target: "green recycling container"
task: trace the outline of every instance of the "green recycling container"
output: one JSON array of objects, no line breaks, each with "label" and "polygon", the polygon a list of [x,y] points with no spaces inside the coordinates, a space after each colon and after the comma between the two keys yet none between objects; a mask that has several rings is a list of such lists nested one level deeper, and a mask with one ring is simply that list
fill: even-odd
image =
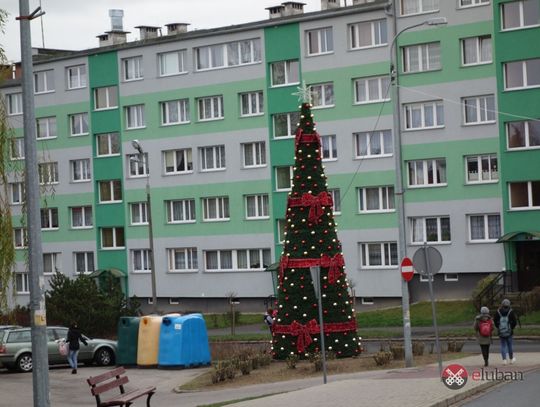
[{"label": "green recycling container", "polygon": [[117,365],[137,365],[137,355],[140,318],[138,317],[120,317],[117,334],[118,333],[116,361]]}]

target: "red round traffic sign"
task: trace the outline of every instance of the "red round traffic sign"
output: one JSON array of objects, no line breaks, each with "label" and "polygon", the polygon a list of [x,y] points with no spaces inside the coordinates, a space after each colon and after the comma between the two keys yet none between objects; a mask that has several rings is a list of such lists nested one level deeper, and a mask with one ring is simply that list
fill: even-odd
[{"label": "red round traffic sign", "polygon": [[410,258],[406,257],[404,257],[401,263],[401,273],[404,280],[408,282],[413,278],[414,272],[413,264]]}]

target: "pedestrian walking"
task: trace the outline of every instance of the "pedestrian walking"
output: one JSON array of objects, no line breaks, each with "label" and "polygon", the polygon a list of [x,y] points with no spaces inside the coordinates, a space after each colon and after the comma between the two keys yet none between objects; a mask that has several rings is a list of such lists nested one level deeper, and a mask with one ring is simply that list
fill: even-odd
[{"label": "pedestrian walking", "polygon": [[513,332],[517,324],[517,319],[515,313],[510,306],[511,304],[508,299],[504,299],[502,302],[500,307],[495,315],[494,322],[497,329],[500,340],[501,348],[501,355],[505,366],[509,361],[511,364],[515,363],[516,359],[513,352]]},{"label": "pedestrian walking", "polygon": [[264,316],[264,321],[267,325],[269,328],[271,334],[272,332],[272,326],[274,321],[273,316],[274,318],[274,312],[272,308],[268,308]]},{"label": "pedestrian walking", "polygon": [[494,329],[494,323],[487,306],[481,306],[480,314],[476,316],[474,323],[474,329],[476,333],[478,343],[479,343],[484,361],[484,365],[486,368],[489,364],[489,349],[492,342],[492,333]]},{"label": "pedestrian walking", "polygon": [[67,358],[69,364],[72,369],[72,374],[77,374],[78,355],[80,348],[80,341],[86,346],[88,345],[86,341],[82,335],[78,327],[77,322],[73,322],[68,331],[66,341],[69,345],[69,350]]}]

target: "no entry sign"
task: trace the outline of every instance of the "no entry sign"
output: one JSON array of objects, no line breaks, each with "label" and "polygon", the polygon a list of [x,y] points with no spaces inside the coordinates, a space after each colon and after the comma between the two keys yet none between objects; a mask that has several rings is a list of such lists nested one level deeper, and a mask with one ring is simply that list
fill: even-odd
[{"label": "no entry sign", "polygon": [[413,264],[410,258],[406,257],[404,257],[401,263],[401,273],[404,280],[408,282],[413,278],[414,272]]}]

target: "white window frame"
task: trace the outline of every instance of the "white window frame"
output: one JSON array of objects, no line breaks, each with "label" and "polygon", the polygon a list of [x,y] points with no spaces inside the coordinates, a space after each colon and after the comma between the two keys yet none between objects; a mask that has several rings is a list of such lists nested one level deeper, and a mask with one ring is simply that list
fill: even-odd
[{"label": "white window frame", "polygon": [[131,266],[133,274],[144,274],[152,272],[151,267],[151,250],[147,249],[131,249]]},{"label": "white window frame", "polygon": [[[363,242],[359,244],[360,248],[361,258],[360,265],[361,269],[396,269],[399,265],[399,255],[397,251],[397,243],[392,241],[388,241],[386,242]],[[381,259],[381,264],[370,264],[370,249],[374,249],[378,247]],[[392,262],[392,252],[395,252],[395,263]]]},{"label": "white window frame", "polygon": [[[69,160],[70,165],[71,181],[73,183],[88,182],[92,180],[91,167],[90,159],[78,159],[74,160]],[[79,173],[79,178],[76,177],[78,171]]]},{"label": "white window frame", "polygon": [[361,304],[364,305],[374,305],[374,301],[373,297],[361,297]]},{"label": "white window frame", "polygon": [[15,161],[20,160],[24,160],[25,158],[24,141],[24,137],[13,137],[11,138],[10,139],[10,160]]},{"label": "white window frame", "polygon": [[128,167],[128,178],[134,178],[149,177],[149,166],[148,153],[145,152],[142,156],[138,153],[132,154],[127,154],[126,160]]},{"label": "white window frame", "polygon": [[[358,209],[359,213],[363,214],[368,213],[384,213],[395,212],[394,186],[367,186],[365,187],[358,188]],[[378,209],[367,209],[367,194],[368,190],[378,190]]]},{"label": "white window frame", "polygon": [[[202,212],[202,218],[203,222],[213,222],[230,221],[230,215],[229,196],[220,196],[218,197],[205,197],[201,198]],[[211,210],[210,206],[212,203],[215,207],[215,217],[211,217],[210,210]]]},{"label": "white window frame", "polygon": [[[496,213],[491,213],[487,214],[473,214],[467,215],[468,237],[468,243],[491,243],[495,242],[500,238],[502,234],[501,232],[502,226],[500,214]],[[472,224],[472,217],[478,217],[483,219],[483,237],[473,239]],[[498,217],[499,234],[495,237],[489,237],[489,231],[490,227],[489,220],[493,217]]]},{"label": "white window frame", "polygon": [[[84,252],[73,252],[74,268],[74,275],[87,274],[92,273],[95,269],[95,263],[94,252],[90,251]],[[78,265],[77,258],[78,256],[82,256],[84,261],[84,270],[77,270]]]},{"label": "white window frame", "polygon": [[[257,141],[259,142],[242,143],[242,148],[243,168],[247,169],[252,168],[261,168],[267,166],[266,155],[266,145],[264,141]],[[252,164],[248,164],[247,159],[251,159]],[[251,152],[246,151],[251,147]]]},{"label": "white window frame", "polygon": [[[196,218],[195,199],[191,198],[184,199],[177,199],[165,201],[166,206],[167,218],[167,224],[177,224],[194,223],[196,222]],[[180,212],[175,210],[176,206],[180,206]],[[181,215],[181,216],[177,218],[177,215]]]},{"label": "white window frame", "polygon": [[[463,125],[476,125],[491,124],[496,122],[496,116],[495,95],[484,95],[482,96],[475,96],[465,97],[461,99],[463,120]],[[467,107],[470,106],[476,117],[472,120],[468,119]],[[489,107],[491,103],[491,108]]]},{"label": "white window frame", "polygon": [[179,305],[180,301],[180,297],[170,297],[169,300],[169,305]]},{"label": "white window frame", "polygon": [[[465,164],[466,184],[474,184],[497,183],[499,180],[498,164],[499,166],[498,158],[496,152],[491,154],[487,154],[470,156],[465,156]],[[469,169],[469,164],[474,161],[476,162],[476,167],[479,171],[476,173],[476,177],[474,176],[474,172]],[[482,165],[484,160],[488,160],[488,168],[486,172]],[[497,171],[493,171],[493,161],[495,161],[495,167]],[[479,175],[480,168],[482,171],[482,176]]]},{"label": "white window frame", "polygon": [[[279,87],[290,86],[295,84],[299,84],[300,71],[299,60],[297,59],[292,59],[290,60],[278,61],[270,63],[271,87]],[[275,78],[274,75],[274,71],[281,65],[283,65],[283,73],[284,75],[283,82],[274,83]]]},{"label": "white window frame", "polygon": [[51,185],[58,184],[59,182],[58,162],[47,162],[45,163],[39,163],[38,167],[39,185]]},{"label": "white window frame", "polygon": [[[516,121],[506,122],[505,125],[506,134],[507,148],[509,150],[517,150],[540,149],[540,136],[538,140],[538,144],[531,145],[531,127],[534,122],[531,120],[523,120],[521,121]],[[523,123],[523,129],[524,146],[512,147],[510,141],[511,136],[510,133],[510,126],[514,123]],[[540,135],[540,121],[535,121],[537,124],[539,137]]]},{"label": "white window frame", "polygon": [[[512,1],[514,2],[500,3],[500,16],[501,20],[500,23],[501,31],[510,31],[523,29],[540,26],[540,20],[535,24],[525,25],[525,14],[527,14],[524,8],[524,1]],[[504,28],[504,14],[505,6],[511,4],[519,4],[519,26]],[[535,1],[537,0],[532,0]]]},{"label": "white window frame", "polygon": [[[102,180],[98,182],[98,186],[99,202],[101,204],[106,204],[121,203],[123,198],[121,180],[117,179],[113,180]],[[108,185],[108,188],[111,199],[109,200],[104,200],[102,196],[101,187],[103,185]],[[119,190],[120,196],[115,196],[115,184],[117,184],[120,186]]]},{"label": "white window frame", "polygon": [[[503,63],[504,83],[504,90],[509,91],[524,89],[540,88],[540,83],[536,84],[528,85],[528,77],[527,73],[528,69],[527,66],[529,62],[533,61],[537,61],[540,66],[540,58],[532,58],[527,60],[515,61],[511,61]],[[523,84],[520,86],[508,87],[507,68],[509,64],[516,64],[521,63],[521,76]]]},{"label": "white window frame", "polygon": [[[276,181],[275,190],[277,192],[291,191],[292,187],[293,170],[293,166],[276,166],[275,169],[275,177]],[[290,176],[289,177],[289,186],[285,188],[280,188],[278,184],[279,179],[278,175],[278,171],[286,169],[288,167]]]},{"label": "white window frame", "polygon": [[[188,174],[193,173],[193,165],[192,148],[182,148],[184,149],[167,150],[163,152],[164,175],[169,175]],[[168,170],[167,161],[169,156],[172,158],[173,169],[172,171]],[[183,163],[184,170],[178,166]],[[180,155],[182,159],[178,160]]]},{"label": "white window frame", "polygon": [[[173,273],[192,272],[196,272],[199,270],[198,263],[198,255],[196,247],[188,247],[182,248],[167,248],[168,268],[168,272]],[[184,264],[188,267],[182,268],[176,268],[176,255],[180,255],[184,257]]]},{"label": "white window frame", "polygon": [[282,244],[285,243],[286,237],[286,226],[287,222],[286,219],[277,219],[277,225],[276,223],[277,232],[277,236],[278,244]]},{"label": "white window frame", "polygon": [[[55,91],[54,70],[50,69],[48,70],[38,71],[34,72],[34,94],[38,95],[39,94],[51,93]],[[39,86],[43,86],[43,90],[38,90]]]},{"label": "white window frame", "polygon": [[[51,275],[55,273],[56,271],[60,271],[60,266],[61,262],[59,261],[60,259],[61,253],[55,252],[52,252],[48,253],[43,253],[43,274],[46,275]],[[47,271],[47,269],[50,265],[50,271]]]},{"label": "white window frame", "polygon": [[[493,45],[492,36],[489,34],[477,36],[464,38],[460,39],[461,46],[461,50],[462,60],[461,62],[464,67],[481,65],[493,63]],[[466,62],[466,49],[467,41],[474,41],[475,53],[476,62]],[[482,46],[484,42],[489,40],[490,56],[489,60],[482,60]]]},{"label": "white window frame", "polygon": [[321,135],[321,158],[323,162],[332,161],[337,161],[338,157],[337,143],[337,139],[336,135]]},{"label": "white window frame", "polygon": [[264,104],[263,91],[255,91],[251,92],[240,93],[240,117],[246,117],[259,116],[264,114]]},{"label": "white window frame", "polygon": [[[438,100],[434,101],[431,101],[412,103],[403,104],[404,115],[405,123],[404,122],[405,131],[414,131],[426,129],[430,129],[445,128],[444,117],[444,105],[442,100]],[[413,127],[413,111],[419,109],[420,109],[420,126],[416,127]],[[433,125],[426,125],[426,109],[428,106],[434,114],[432,118]],[[442,118],[439,117],[438,107],[442,112]],[[442,123],[438,124],[440,119],[442,119]]]},{"label": "white window frame", "polygon": [[[426,72],[439,70],[442,68],[441,57],[441,51],[440,42],[434,42],[410,45],[402,47],[402,69],[404,74]],[[411,67],[411,53],[416,50],[418,57],[418,66]],[[436,59],[432,64],[431,58],[435,52]],[[438,57],[436,54],[438,51]]]},{"label": "white window frame", "polygon": [[[310,30],[306,30],[305,34],[306,42],[306,50],[307,56],[314,56],[330,54],[334,53],[333,38],[333,27],[324,27]],[[317,44],[316,45],[317,51],[314,51],[313,45]]]},{"label": "white window frame", "polygon": [[8,116],[20,115],[23,114],[23,107],[22,92],[18,92],[16,93],[6,94],[6,96],[7,112]]},{"label": "white window frame", "polygon": [[[295,137],[295,132],[297,124],[300,120],[300,116],[299,112],[286,112],[282,113],[276,113],[272,115],[273,131],[273,139],[282,139],[291,138]],[[276,121],[278,117],[282,117],[286,115],[287,127],[287,135],[276,135]],[[294,120],[295,117],[299,117],[297,121]]]},{"label": "white window frame", "polygon": [[[21,205],[24,203],[25,197],[25,193],[24,182],[11,182],[13,183],[9,183],[10,189],[10,201],[11,205]],[[18,197],[18,199],[14,198]]]},{"label": "white window frame", "polygon": [[[96,134],[96,157],[105,157],[116,156],[120,155],[120,147],[121,141],[119,132],[113,132],[109,133],[102,133]],[[100,153],[100,147],[101,143],[100,142],[101,138],[105,138],[106,144],[106,151]]]},{"label": "white window frame", "polygon": [[122,77],[124,82],[127,82],[141,80],[144,78],[143,60],[142,56],[132,56],[134,57],[129,57],[122,59]]},{"label": "white window frame", "polygon": [[[185,98],[186,99],[179,99],[167,101],[160,102],[161,120],[160,126],[167,126],[190,123],[189,99]],[[175,110],[178,120],[174,121],[171,117],[171,110]]]},{"label": "white window frame", "polygon": [[200,167],[200,172],[207,172],[222,171],[226,170],[226,160],[225,145],[217,145],[213,146],[207,146],[199,147]]},{"label": "white window frame", "polygon": [[70,90],[86,88],[87,84],[87,72],[85,63],[78,65],[66,67],[66,79],[67,89]]},{"label": "white window frame", "polygon": [[[509,206],[510,210],[515,211],[532,210],[536,210],[540,209],[540,202],[536,205],[534,205],[533,198],[534,193],[533,192],[533,182],[540,191],[540,181],[522,181],[520,182],[509,182],[508,184],[509,202]],[[514,206],[512,196],[512,187],[517,184],[525,184],[527,189],[527,206]]]},{"label": "white window frame", "polygon": [[334,107],[335,105],[335,100],[334,87],[333,82],[326,82],[328,83],[313,84],[309,85],[311,89],[311,99],[312,109],[318,109]]},{"label": "white window frame", "polygon": [[[458,0],[458,8],[469,8],[474,7],[485,6],[490,4],[490,0]],[[470,4],[463,4],[466,2],[470,2]]]},{"label": "white window frame", "polygon": [[40,211],[41,229],[42,231],[59,230],[59,219],[58,208],[41,208]]},{"label": "white window frame", "polygon": [[[204,272],[225,272],[248,271],[265,271],[264,258],[267,253],[267,258],[270,262],[271,251],[270,248],[249,248],[245,249],[214,250],[207,250],[203,251],[204,265]],[[208,257],[209,253],[216,253],[217,259],[217,268],[211,270],[208,266]],[[251,251],[258,251],[258,255],[260,262],[258,267],[250,267],[250,256],[252,255]],[[238,266],[239,252],[246,252],[246,260],[248,267],[246,268],[241,268]],[[226,268],[222,267],[222,256],[226,253],[230,253],[231,261],[231,268]]]},{"label": "white window frame", "polygon": [[14,227],[13,230],[13,236],[14,248],[17,249],[23,249],[27,248],[28,238],[28,233],[27,228],[23,227]]},{"label": "white window frame", "polygon": [[[269,219],[269,194],[251,194],[244,196],[245,206],[245,216],[246,220],[254,220]],[[254,213],[250,215],[249,206],[251,201],[253,203]]]},{"label": "white window frame", "polygon": [[136,105],[125,106],[125,116],[126,130],[146,128],[145,115],[145,104],[138,104]]},{"label": "white window frame", "polygon": [[[213,96],[197,98],[198,116],[198,121],[201,122],[217,120],[220,120],[224,118],[224,114],[223,95],[215,95]],[[209,101],[209,109],[207,105]]]},{"label": "white window frame", "polygon": [[[197,71],[202,71],[255,64],[261,62],[261,42],[260,37],[219,44],[215,44],[194,48],[194,58]],[[243,58],[242,49],[246,50],[245,45],[249,43],[249,50],[246,55],[250,58]],[[229,55],[229,50],[236,49],[235,53],[239,56],[236,61],[232,59],[235,55]],[[200,58],[204,55],[208,66],[204,66]],[[215,57],[219,55],[219,59]]]},{"label": "white window frame", "polygon": [[[427,9],[426,6],[432,0],[427,0],[427,3],[423,4],[425,0],[400,0],[400,16],[408,16],[422,14],[431,13],[439,11],[439,0],[432,1],[435,8],[431,9]],[[407,13],[403,4],[408,1],[415,3],[416,7],[418,11],[410,12]]]},{"label": "white window frame", "polygon": [[[88,113],[84,112],[80,112],[82,113],[78,113],[70,114],[69,116],[70,136],[75,137],[80,136],[84,136],[89,134],[89,120]],[[84,127],[86,122],[86,128]]]},{"label": "white window frame", "polygon": [[341,200],[340,189],[338,188],[329,188],[327,192],[331,195],[333,204],[332,206],[333,214],[334,216],[339,215],[341,215]]},{"label": "white window frame", "polygon": [[15,289],[17,294],[30,294],[29,274],[27,273],[16,272],[15,275],[14,282],[15,280]]},{"label": "white window frame", "polygon": [[[391,130],[375,130],[377,131],[365,132],[359,132],[353,133],[355,148],[355,159],[376,158],[390,157],[393,156],[393,139]],[[378,139],[378,143],[380,154],[373,153],[373,140]],[[361,139],[365,137],[366,154],[362,154],[361,149],[362,144]],[[389,138],[391,143],[385,146],[385,138]]]},{"label": "white window frame", "polygon": [[[92,206],[88,205],[86,206],[70,207],[70,221],[72,229],[89,229],[93,227],[93,215]],[[75,225],[74,218],[74,211],[79,209],[81,210],[81,218],[82,224],[78,226]],[[89,216],[89,220],[87,219],[87,215]]]},{"label": "white window frame", "polygon": [[[116,250],[125,248],[125,232],[123,227],[100,227],[101,249],[104,250]],[[109,230],[110,230],[112,234],[112,246],[104,246],[104,237],[103,239],[104,233]],[[124,240],[123,245],[119,246],[122,240]],[[119,233],[121,230],[121,234]]]},{"label": "white window frame", "polygon": [[[350,50],[356,50],[386,46],[388,43],[388,36],[387,23],[386,19],[380,19],[378,20],[358,22],[353,24],[348,25],[348,41]],[[360,45],[361,35],[360,37],[361,26],[369,26],[370,30],[370,39],[369,44],[364,45]]]},{"label": "white window frame", "polygon": [[[354,96],[354,105],[360,105],[374,103],[378,103],[390,100],[390,76],[375,76],[373,77],[358,78],[353,80]],[[371,95],[371,89],[369,84],[375,80],[377,84],[377,91],[378,95]]]},{"label": "white window frame", "polygon": [[[144,225],[145,226],[149,224],[148,219],[148,211],[147,202],[143,201],[144,202],[140,202],[130,203],[130,225],[135,226],[140,226]],[[138,216],[139,219],[137,219],[137,214]]]},{"label": "white window frame", "polygon": [[[165,77],[183,74],[187,73],[186,64],[187,52],[186,48],[181,50],[179,50],[164,52],[158,54],[159,77]],[[166,64],[168,57],[173,57],[176,56],[178,63],[176,64],[177,70],[165,70]]]},{"label": "white window frame", "polygon": [[[93,92],[94,98],[94,111],[100,111],[105,110],[114,109],[118,108],[118,94],[117,96],[118,88],[115,84],[114,86],[107,86],[94,88]],[[103,107],[98,107],[98,94],[101,90],[105,90],[105,98]]]},{"label": "white window frame", "polygon": [[[57,138],[57,123],[56,116],[50,116],[44,117],[36,118],[36,140],[42,140],[53,139]],[[43,129],[43,135],[41,134]]]},{"label": "white window frame", "polygon": [[[446,158],[433,158],[435,159],[415,160],[407,161],[407,184],[409,188],[415,188],[438,187],[447,185],[447,173]],[[444,173],[439,178],[437,170],[444,168]],[[411,178],[411,171],[415,173]],[[444,162],[444,167],[440,166]],[[418,168],[420,164],[422,168]],[[440,181],[444,178],[444,182]],[[432,181],[430,183],[430,176]],[[431,172],[430,169],[430,164],[431,166]]]},{"label": "white window frame", "polygon": [[458,282],[459,280],[459,274],[457,273],[444,273],[444,281],[447,282]]},{"label": "white window frame", "polygon": [[432,275],[428,276],[423,274],[420,274],[419,277],[419,281],[422,282],[429,282],[430,278],[433,283],[434,279],[434,276]]},{"label": "white window frame", "polygon": [[[409,218],[410,232],[410,245],[421,245],[425,243],[429,245],[434,244],[451,244],[451,225],[449,216],[428,216],[424,217],[413,217]],[[436,220],[436,224],[437,230],[436,234],[437,240],[427,240],[426,220]],[[448,219],[448,228],[449,240],[443,240],[443,232],[441,222],[444,219]],[[421,232],[422,236],[419,237],[422,239],[415,238],[415,222],[420,222]]]}]

